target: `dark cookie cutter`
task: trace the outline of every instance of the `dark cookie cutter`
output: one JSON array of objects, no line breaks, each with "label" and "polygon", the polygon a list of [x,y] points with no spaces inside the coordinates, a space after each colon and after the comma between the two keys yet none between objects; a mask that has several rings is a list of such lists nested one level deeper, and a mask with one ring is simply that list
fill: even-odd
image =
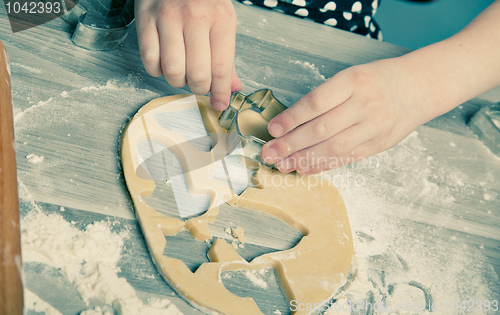
[{"label": "dark cookie cutter", "polygon": [[122,45],[126,38],[130,28],[134,20],[134,0],[80,0],[74,8],[63,16],[63,19],[75,27],[71,40],[78,46],[92,50],[109,50],[114,49]]}]

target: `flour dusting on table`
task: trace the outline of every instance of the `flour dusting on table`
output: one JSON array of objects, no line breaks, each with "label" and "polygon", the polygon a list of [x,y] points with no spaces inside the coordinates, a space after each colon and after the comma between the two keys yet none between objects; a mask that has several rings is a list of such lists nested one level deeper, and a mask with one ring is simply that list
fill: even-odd
[{"label": "flour dusting on table", "polygon": [[[131,314],[176,315],[182,313],[167,299],[151,299],[146,303],[139,299],[133,287],[123,278],[118,276],[119,269],[116,265],[120,259],[124,241],[128,236],[126,232],[118,233],[112,232],[108,222],[100,221],[87,225],[83,231],[79,229],[58,214],[44,214],[39,208],[30,211],[21,221],[23,258],[25,262],[37,261],[51,265],[57,269],[73,283],[84,302],[88,305],[94,299],[99,299],[119,314]],[[27,303],[27,308],[37,310],[42,307],[46,314],[59,314],[39,301],[28,292],[28,301],[35,299],[35,303]],[[93,308],[80,313],[85,315],[94,314],[108,314],[99,308]]]},{"label": "flour dusting on table", "polygon": [[39,313],[43,313],[46,315],[62,315],[62,313],[60,312],[38,296],[28,289],[24,289],[24,308],[27,310],[33,310]]},{"label": "flour dusting on table", "polygon": [[20,69],[25,70],[23,71],[28,71],[35,74],[40,74],[42,73],[41,69],[33,67],[32,67],[22,64],[16,62],[12,62],[10,63],[13,68],[17,67]]},{"label": "flour dusting on table", "polygon": [[[117,155],[120,131],[137,109],[150,100],[159,96],[154,87],[144,84],[140,75],[130,75],[110,79],[106,81],[46,95],[40,100],[36,95],[28,98],[17,95],[17,99],[24,99],[14,104],[17,161],[19,178],[30,190],[36,200],[56,204],[64,200],[61,205],[126,218],[134,218],[133,214],[128,205],[129,198],[122,190],[121,174]],[[98,173],[98,185],[107,189],[96,189],[96,181],[87,179]],[[109,210],[103,209],[109,205]]]},{"label": "flour dusting on table", "polygon": [[[460,218],[471,211],[469,206],[451,208],[450,205],[480,191],[479,196],[491,194],[486,190],[495,176],[473,178],[473,172],[454,166],[449,161],[448,153],[439,151],[439,145],[433,148],[427,143],[424,130],[414,132],[399,145],[373,157],[370,168],[366,161],[343,168],[326,172],[322,175],[331,178],[340,174],[344,180],[337,186],[345,202],[354,236],[355,255],[347,285],[326,314],[358,314],[360,310],[366,311],[373,308],[375,314],[388,314],[392,311],[396,314],[423,314],[432,310],[440,313],[467,314],[463,309],[452,309],[453,303],[465,301],[499,301],[500,289],[494,285],[500,280],[484,253],[480,237],[476,242],[466,234],[467,228]],[[489,216],[494,220],[495,214],[480,209],[486,206],[476,206],[479,216]],[[389,183],[378,178],[392,178]],[[458,150],[458,145],[449,150]],[[450,140],[442,139],[443,144]],[[365,181],[359,180],[361,175]]]},{"label": "flour dusting on table", "polygon": [[264,275],[266,271],[266,269],[262,269],[258,271],[252,270],[248,270],[244,271],[244,275],[251,281],[253,285],[258,287],[264,290],[268,288],[268,286],[267,282],[263,279],[262,280],[262,275]]},{"label": "flour dusting on table", "polygon": [[302,66],[302,68],[303,68],[313,73],[315,79],[319,81],[324,81],[326,80],[325,76],[321,74],[319,70],[315,65],[310,63],[306,61],[302,61],[297,60],[293,61],[290,61],[290,64],[291,63]]},{"label": "flour dusting on table", "polygon": [[44,156],[39,156],[35,154],[32,153],[28,155],[27,154],[26,159],[27,159],[29,163],[34,164],[38,164],[44,161]]}]

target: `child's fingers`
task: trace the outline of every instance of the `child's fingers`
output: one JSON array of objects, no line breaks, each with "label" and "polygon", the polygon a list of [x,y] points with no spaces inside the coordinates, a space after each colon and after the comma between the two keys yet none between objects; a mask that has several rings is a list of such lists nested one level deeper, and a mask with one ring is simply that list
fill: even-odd
[{"label": "child's fingers", "polygon": [[233,66],[232,78],[231,89],[231,93],[233,93],[242,89],[242,84],[239,78],[234,65]]},{"label": "child's fingers", "polygon": [[182,87],[186,85],[186,65],[184,39],[182,28],[179,24],[174,24],[168,25],[160,21],[159,27],[161,54],[161,63],[162,71],[168,83],[175,87]]},{"label": "child's fingers", "polygon": [[352,95],[354,88],[341,72],[331,78],[306,95],[296,103],[286,110],[271,120],[268,128],[272,136],[279,137],[300,125],[320,115],[345,102]]},{"label": "child's fingers", "polygon": [[223,110],[227,108],[229,104],[233,76],[235,43],[236,23],[236,18],[230,23],[221,23],[212,27],[210,34],[211,56],[212,78],[210,93],[211,91],[211,103],[214,109],[219,110]]},{"label": "child's fingers", "polygon": [[373,136],[367,128],[362,124],[356,124],[328,139],[312,146],[297,152],[275,164],[281,171],[286,172],[294,170],[301,170],[301,172],[305,172],[309,169],[326,162],[333,158],[339,158],[347,154],[348,154],[360,145],[372,139]]},{"label": "child's fingers", "polygon": [[151,75],[155,77],[161,76],[162,72],[160,60],[160,51],[159,36],[158,31],[154,22],[152,19],[145,20],[137,19],[137,29],[141,59],[147,72]]},{"label": "child's fingers", "polygon": [[198,23],[194,23],[190,25],[185,25],[184,32],[184,37],[186,53],[186,78],[190,88],[194,94],[203,95],[209,92],[211,84],[211,52],[209,35],[209,31],[208,27],[202,26]]},{"label": "child's fingers", "polygon": [[360,103],[350,99],[349,100],[325,113],[292,130],[281,137],[268,142],[262,149],[262,155],[267,162],[274,163],[296,152],[322,142],[332,137],[359,122]]}]

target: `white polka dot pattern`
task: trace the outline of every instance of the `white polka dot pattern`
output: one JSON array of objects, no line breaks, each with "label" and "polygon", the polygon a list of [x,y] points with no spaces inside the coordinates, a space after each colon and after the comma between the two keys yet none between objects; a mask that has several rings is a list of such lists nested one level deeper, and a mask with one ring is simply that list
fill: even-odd
[{"label": "white polka dot pattern", "polygon": [[308,18],[320,23],[376,39],[383,39],[378,25],[373,18],[373,16],[379,5],[381,0],[237,0],[245,4],[254,4],[272,9],[276,11],[304,18]]},{"label": "white polka dot pattern", "polygon": [[337,6],[336,7],[336,3],[332,1],[331,1],[327,3],[324,8],[326,10],[335,11]]},{"label": "white polka dot pattern", "polygon": [[264,3],[265,6],[272,8],[277,6],[278,5],[278,1],[276,0],[265,0]]},{"label": "white polka dot pattern", "polygon": [[360,1],[356,1],[353,5],[351,9],[352,12],[360,13],[362,9],[362,5]]},{"label": "white polka dot pattern", "polygon": [[337,21],[335,18],[331,18],[327,20],[324,23],[324,24],[332,26],[336,26],[338,22]]},{"label": "white polka dot pattern", "polygon": [[365,16],[364,19],[364,23],[366,28],[370,27],[369,26],[370,20],[371,22],[371,17],[369,16]]},{"label": "white polka dot pattern", "polygon": [[305,7],[306,5],[306,1],[304,0],[293,0],[292,4],[300,7]]},{"label": "white polka dot pattern", "polygon": [[296,15],[304,17],[307,17],[309,14],[308,10],[304,8],[302,8],[298,10],[295,13]]},{"label": "white polka dot pattern", "polygon": [[372,23],[370,23],[370,31],[374,32],[375,30],[375,25]]}]

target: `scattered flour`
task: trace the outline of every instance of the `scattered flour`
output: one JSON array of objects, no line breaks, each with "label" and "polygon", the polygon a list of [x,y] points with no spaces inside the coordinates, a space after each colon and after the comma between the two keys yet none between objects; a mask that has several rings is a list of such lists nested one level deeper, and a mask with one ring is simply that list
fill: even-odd
[{"label": "scattered flour", "polygon": [[[119,269],[117,264],[121,256],[124,239],[128,237],[126,232],[115,233],[110,230],[109,223],[101,221],[90,224],[82,231],[57,214],[44,214],[39,207],[31,211],[23,217],[21,222],[22,234],[22,248],[24,261],[36,261],[49,264],[58,269],[74,284],[83,301],[88,305],[91,299],[101,299],[119,314],[127,314],[176,315],[182,313],[166,299],[152,299],[145,303],[137,297],[136,290],[123,278],[118,276]],[[48,315],[61,313],[55,312],[34,295],[28,292],[28,302],[26,307],[37,311],[41,309]],[[99,308],[94,308],[80,313],[85,315],[108,314]]]},{"label": "scattered flour", "polygon": [[32,112],[32,111],[51,103],[52,99],[52,97],[45,101],[40,101],[36,104],[32,106],[21,112],[16,112],[16,114],[14,116],[14,123],[17,123],[25,114],[26,113]]},{"label": "scattered flour", "polygon": [[104,310],[99,307],[96,307],[93,309],[86,310],[80,313],[79,315],[114,315],[114,311],[108,310]]},{"label": "scattered flour", "polygon": [[117,90],[122,89],[121,84],[117,83],[116,80],[108,80],[106,84],[104,85],[94,85],[86,87],[82,87],[80,90],[85,92],[90,91],[112,90]]},{"label": "scattered flour", "polygon": [[[15,130],[19,180],[27,185],[36,199],[48,201],[58,204],[61,196],[72,196],[73,202],[83,201],[88,210],[126,218],[134,217],[128,205],[129,198],[122,190],[121,173],[117,166],[117,144],[119,140],[119,133],[121,129],[138,107],[161,95],[162,84],[147,84],[139,74],[124,75],[102,82],[75,87],[71,85],[57,93],[43,92],[41,96],[28,90],[17,89],[14,96]],[[99,174],[99,181],[107,183],[109,189],[95,190],[94,181],[85,181],[84,178]],[[104,204],[93,206],[87,196],[92,194],[98,200],[106,200],[111,209],[103,210]],[[43,163],[33,165],[25,157],[32,153],[44,157]],[[86,148],[84,155],[80,150],[82,146]],[[22,87],[24,83],[19,81],[17,87]],[[33,102],[26,99],[26,95],[30,96]]]},{"label": "scattered flour", "polygon": [[[97,109],[99,107],[92,103],[92,99],[97,95],[103,98],[109,98],[109,103],[115,103],[121,100],[122,105],[132,104],[134,105],[139,104],[158,96],[158,94],[150,90],[138,88],[141,79],[131,74],[127,77],[123,78],[110,79],[104,84],[96,84],[79,88],[72,91],[63,91],[58,95],[50,98],[45,101],[40,101],[23,110],[15,107],[14,121],[17,129],[30,129],[33,127],[39,127],[41,122],[45,125],[49,123],[46,118],[50,116],[52,120],[61,121],[67,121],[69,117],[76,119],[80,119],[79,115],[83,114],[93,116],[98,119],[105,119],[103,115],[110,114]],[[29,113],[28,117],[24,116]]]},{"label": "scattered flour", "polygon": [[11,62],[11,66],[16,67],[18,67],[36,74],[40,74],[43,72],[40,69],[32,67],[27,66],[19,63],[13,62]]},{"label": "scattered flour", "polygon": [[306,61],[302,62],[302,61],[297,60],[295,61],[290,61],[290,63],[291,63],[302,66],[303,68],[312,72],[316,80],[324,81],[326,80],[325,76],[320,73],[318,68],[313,64],[310,63]]},{"label": "scattered flour", "polygon": [[39,163],[43,162],[44,158],[44,156],[39,156],[35,154],[32,153],[28,155],[27,154],[26,159],[27,159],[29,163],[35,164],[39,164]]},{"label": "scattered flour", "polygon": [[268,287],[268,285],[266,281],[259,277],[258,278],[258,274],[263,274],[258,271],[252,270],[254,271],[246,270],[244,273],[244,274],[252,283],[254,285],[261,288],[262,289],[267,289]]},{"label": "scattered flour", "polygon": [[34,311],[39,313],[43,313],[46,315],[63,315],[63,314],[46,302],[44,301],[38,296],[31,291],[25,288],[24,293],[24,305],[25,309],[30,310],[34,310]]},{"label": "scattered flour", "polygon": [[[325,315],[342,314],[365,314],[368,307],[362,308],[340,307],[345,303],[356,306],[356,302],[377,304],[379,308],[373,314],[427,314],[432,306],[442,314],[452,314],[451,308],[446,309],[446,302],[470,300],[492,301],[500,297],[499,279],[484,251],[484,246],[477,244],[462,233],[470,229],[460,217],[472,211],[478,211],[477,215],[484,216],[484,212],[493,217],[492,211],[480,210],[460,204],[479,187],[483,191],[477,199],[489,200],[494,192],[485,191],[494,184],[495,175],[471,177],[473,173],[450,163],[447,153],[439,152],[440,145],[430,149],[424,141],[426,136],[415,131],[397,146],[374,157],[380,163],[373,163],[376,167],[359,169],[355,166],[325,172],[324,176],[332,178],[331,174],[337,174],[367,177],[363,185],[349,184],[337,186],[345,202],[354,236],[354,258],[347,284],[342,292],[336,297],[337,301]],[[449,150],[459,150],[458,145]],[[449,143],[448,139],[442,139],[443,143]],[[467,314],[458,310],[455,314]],[[419,305],[424,305],[425,309],[419,309]],[[451,208],[451,203],[459,203]]]}]

